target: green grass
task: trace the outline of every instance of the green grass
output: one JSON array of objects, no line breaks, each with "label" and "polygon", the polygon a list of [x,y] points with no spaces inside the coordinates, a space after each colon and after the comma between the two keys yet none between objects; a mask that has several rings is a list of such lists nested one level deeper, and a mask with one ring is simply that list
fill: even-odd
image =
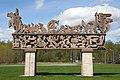
[{"label": "green grass", "polygon": [[35,77],[28,77],[22,76],[24,73],[24,66],[0,66],[0,80],[120,80],[120,64],[105,64],[107,65],[103,64],[95,64],[94,67],[94,77],[87,77],[77,76],[80,75],[80,66],[37,66],[37,73]]}]

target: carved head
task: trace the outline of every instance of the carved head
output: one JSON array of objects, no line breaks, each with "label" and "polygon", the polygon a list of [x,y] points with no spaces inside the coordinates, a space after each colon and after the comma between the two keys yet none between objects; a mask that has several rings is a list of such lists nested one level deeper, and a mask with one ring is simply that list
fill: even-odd
[{"label": "carved head", "polygon": [[43,28],[43,24],[42,23],[38,23],[41,29],[42,26]]},{"label": "carved head", "polygon": [[15,17],[15,14],[11,12],[7,14],[7,17],[13,18],[14,15]]},{"label": "carved head", "polygon": [[14,26],[15,22],[14,17],[15,19],[15,14],[11,12],[7,14],[7,17],[11,17],[9,18],[11,19],[8,24],[9,27]]},{"label": "carved head", "polygon": [[106,24],[109,23],[113,22],[113,19],[109,18],[106,19]]}]

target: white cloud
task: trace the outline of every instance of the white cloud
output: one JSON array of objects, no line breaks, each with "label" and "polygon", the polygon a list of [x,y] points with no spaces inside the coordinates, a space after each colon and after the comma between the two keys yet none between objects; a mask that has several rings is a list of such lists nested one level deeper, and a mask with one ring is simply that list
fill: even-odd
[{"label": "white cloud", "polygon": [[109,2],[113,0],[95,0],[97,1],[104,2]]},{"label": "white cloud", "polygon": [[13,29],[7,28],[4,29],[0,28],[0,40],[12,40],[12,33],[15,31]]},{"label": "white cloud", "polygon": [[[66,10],[65,11],[60,13],[59,15],[54,18],[55,19],[59,20],[60,22],[60,24],[75,25],[81,24],[81,21],[84,20],[86,22],[94,20],[94,16],[95,12],[102,13],[111,13],[112,15],[112,17],[111,17],[113,20],[112,24],[114,24],[118,26],[120,29],[120,9],[118,8],[112,7],[114,6],[110,6],[107,4],[102,4],[104,5],[99,5],[91,7],[80,7],[70,8]],[[119,28],[115,28],[117,26],[111,26],[111,30],[112,29],[111,31],[117,29],[116,30]],[[120,35],[120,30],[119,33]],[[112,35],[111,33],[110,35]]]},{"label": "white cloud", "polygon": [[38,9],[40,9],[44,4],[44,0],[36,0],[35,2],[37,10]]},{"label": "white cloud", "polygon": [[117,29],[109,32],[107,33],[113,36],[120,36],[120,28]]}]

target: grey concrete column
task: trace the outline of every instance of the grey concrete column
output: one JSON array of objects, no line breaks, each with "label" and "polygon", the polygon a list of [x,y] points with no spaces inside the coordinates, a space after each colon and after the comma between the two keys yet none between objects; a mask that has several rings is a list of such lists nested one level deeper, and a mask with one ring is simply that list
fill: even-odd
[{"label": "grey concrete column", "polygon": [[35,52],[36,51],[32,51],[28,50],[30,51],[25,50],[25,74],[23,75],[28,76],[35,76],[36,72],[35,74],[36,70],[36,62],[35,57],[36,59],[35,55],[36,57]]},{"label": "grey concrete column", "polygon": [[84,76],[93,76],[93,63],[92,56],[92,52],[83,52],[82,54],[82,58],[81,71],[81,75]]}]

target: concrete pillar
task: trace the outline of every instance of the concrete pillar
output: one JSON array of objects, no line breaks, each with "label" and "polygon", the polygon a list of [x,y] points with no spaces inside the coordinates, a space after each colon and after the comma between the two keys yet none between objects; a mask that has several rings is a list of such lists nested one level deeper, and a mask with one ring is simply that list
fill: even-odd
[{"label": "concrete pillar", "polygon": [[25,53],[25,74],[23,75],[28,76],[29,76],[30,70],[30,53]]},{"label": "concrete pillar", "polygon": [[81,75],[84,76],[93,76],[93,63],[92,56],[92,52],[83,52],[82,55],[82,60],[81,71]]},{"label": "concrete pillar", "polygon": [[35,56],[35,51],[32,51],[28,50],[30,51],[25,50],[25,74],[23,75],[28,76],[35,76],[36,68],[36,58],[35,60],[36,56],[35,58],[36,54]]}]

